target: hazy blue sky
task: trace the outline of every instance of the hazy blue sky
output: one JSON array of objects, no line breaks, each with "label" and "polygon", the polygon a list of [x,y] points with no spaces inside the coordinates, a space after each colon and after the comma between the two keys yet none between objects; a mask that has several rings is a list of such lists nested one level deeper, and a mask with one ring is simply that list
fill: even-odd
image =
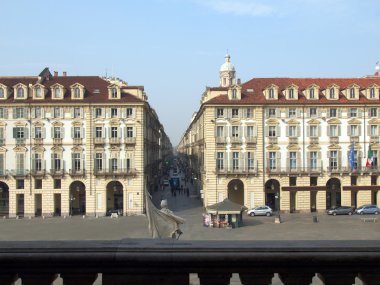
[{"label": "hazy blue sky", "polygon": [[174,146],[176,145],[189,123],[193,112],[198,110],[200,98],[206,86],[218,86],[218,72],[228,48],[239,78],[244,82],[254,77],[358,77],[373,73],[375,64],[380,58],[380,2],[375,0],[200,0],[78,1],[2,0],[1,5],[0,44],[0,75],[36,75],[47,65],[51,71],[67,71],[69,75],[103,75],[107,72],[125,80],[131,85],[144,85],[151,105],[155,108]]}]

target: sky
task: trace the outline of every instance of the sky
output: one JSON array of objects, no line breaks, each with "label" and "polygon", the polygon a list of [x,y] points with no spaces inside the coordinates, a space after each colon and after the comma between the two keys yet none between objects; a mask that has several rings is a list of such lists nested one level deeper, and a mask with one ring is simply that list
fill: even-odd
[{"label": "sky", "polygon": [[0,46],[0,76],[35,76],[47,66],[52,71],[67,71],[68,75],[106,75],[120,77],[131,85],[144,85],[150,104],[156,111],[173,145],[177,145],[190,123],[192,114],[199,109],[201,96],[207,86],[219,86],[219,69],[228,50],[238,78],[244,82],[256,77],[359,77],[374,73],[376,62],[380,60],[380,2],[376,0],[175,0],[101,0],[62,1],[18,0],[8,1],[2,0],[1,5]]}]

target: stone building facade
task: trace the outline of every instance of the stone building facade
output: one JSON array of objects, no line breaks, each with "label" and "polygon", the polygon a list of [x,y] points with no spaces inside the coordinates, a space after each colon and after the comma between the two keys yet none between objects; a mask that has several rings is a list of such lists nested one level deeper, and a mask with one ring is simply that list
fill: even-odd
[{"label": "stone building facade", "polygon": [[69,76],[64,72],[62,76],[54,75],[46,67],[39,76],[25,77],[0,77],[0,214],[11,217],[17,216],[86,215],[104,215],[112,210],[125,215],[141,214],[144,210],[144,188],[154,183],[160,168],[162,159],[171,152],[171,144],[154,110],[150,107],[143,86],[128,86],[123,80],[90,76]]},{"label": "stone building facade", "polygon": [[203,94],[200,107],[183,136],[177,148],[178,152],[188,156],[194,173],[199,179],[205,206],[212,204],[228,198],[249,208],[265,204],[285,212],[306,212],[323,211],[334,206],[344,205],[357,207],[364,204],[380,204],[380,170],[378,166],[380,125],[380,102],[379,98],[380,78],[378,74],[359,78],[254,78],[242,84],[235,77],[235,70],[227,54],[225,63],[220,68],[220,87],[207,87]]}]

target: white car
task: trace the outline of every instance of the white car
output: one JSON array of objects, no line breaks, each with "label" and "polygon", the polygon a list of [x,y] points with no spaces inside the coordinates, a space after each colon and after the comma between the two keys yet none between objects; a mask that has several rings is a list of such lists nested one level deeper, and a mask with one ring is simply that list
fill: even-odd
[{"label": "white car", "polygon": [[163,185],[165,186],[169,186],[169,181],[167,180],[163,180]]},{"label": "white car", "polygon": [[247,215],[251,216],[255,216],[262,215],[271,216],[273,212],[271,208],[268,206],[263,205],[265,206],[260,206],[250,209],[247,211]]}]

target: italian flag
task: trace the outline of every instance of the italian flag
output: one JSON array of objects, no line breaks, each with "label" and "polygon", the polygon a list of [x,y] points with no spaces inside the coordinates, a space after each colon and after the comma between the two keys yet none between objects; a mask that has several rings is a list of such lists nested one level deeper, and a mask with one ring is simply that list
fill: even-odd
[{"label": "italian flag", "polygon": [[367,159],[366,164],[366,166],[367,168],[372,167],[373,159],[373,152],[371,148],[371,146],[369,146]]}]

